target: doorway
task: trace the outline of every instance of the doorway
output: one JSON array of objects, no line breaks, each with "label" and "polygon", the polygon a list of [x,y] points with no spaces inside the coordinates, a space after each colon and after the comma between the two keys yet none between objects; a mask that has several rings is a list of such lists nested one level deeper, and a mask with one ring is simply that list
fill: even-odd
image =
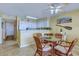
[{"label": "doorway", "polygon": [[6,21],[5,24],[5,40],[15,40],[14,35],[14,22]]},{"label": "doorway", "polygon": [[3,43],[4,46],[12,46],[17,44],[17,35],[16,37],[17,33],[17,23],[16,18],[11,18],[13,19],[9,18],[11,19],[4,19],[3,23],[2,27],[3,25],[2,30]]}]

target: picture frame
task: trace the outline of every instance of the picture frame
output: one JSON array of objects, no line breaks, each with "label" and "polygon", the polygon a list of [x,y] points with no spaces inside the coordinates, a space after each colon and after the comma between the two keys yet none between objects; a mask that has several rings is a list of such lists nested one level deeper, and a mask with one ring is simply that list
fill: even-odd
[{"label": "picture frame", "polygon": [[67,23],[71,23],[72,21],[72,17],[66,16],[64,16],[57,19],[57,24]]}]

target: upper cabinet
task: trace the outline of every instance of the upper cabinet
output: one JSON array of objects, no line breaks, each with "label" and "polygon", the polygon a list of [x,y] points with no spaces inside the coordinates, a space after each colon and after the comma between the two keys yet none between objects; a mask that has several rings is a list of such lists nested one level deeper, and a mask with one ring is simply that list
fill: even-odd
[{"label": "upper cabinet", "polygon": [[49,21],[46,19],[26,19],[24,20],[20,20],[19,25],[19,29],[22,30],[30,30],[39,29],[37,30],[41,29],[42,31],[42,29],[45,30],[49,30],[50,29],[49,25]]},{"label": "upper cabinet", "polygon": [[37,20],[37,24],[36,22],[37,26],[37,28],[44,27],[49,27],[49,21],[46,19],[42,19],[40,20],[41,19]]}]

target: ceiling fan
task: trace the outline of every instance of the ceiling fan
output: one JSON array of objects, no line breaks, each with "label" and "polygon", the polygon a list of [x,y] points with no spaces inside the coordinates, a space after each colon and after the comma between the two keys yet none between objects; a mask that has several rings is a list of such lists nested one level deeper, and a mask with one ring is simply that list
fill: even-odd
[{"label": "ceiling fan", "polygon": [[47,8],[43,10],[42,14],[45,15],[43,16],[48,18],[48,19],[52,16],[58,15],[64,12],[64,9],[66,5],[67,7],[68,3],[48,3]]},{"label": "ceiling fan", "polygon": [[63,11],[62,8],[67,4],[63,3],[52,3],[48,4],[49,9],[51,14],[56,15],[54,14],[58,14],[58,13]]}]

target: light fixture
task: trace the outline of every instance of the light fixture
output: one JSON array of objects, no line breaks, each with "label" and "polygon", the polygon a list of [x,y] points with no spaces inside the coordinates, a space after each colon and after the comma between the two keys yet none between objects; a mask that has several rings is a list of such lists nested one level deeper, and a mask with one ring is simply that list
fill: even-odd
[{"label": "light fixture", "polygon": [[47,8],[43,10],[42,9],[42,13],[43,17],[45,17],[49,19],[50,18],[53,16],[59,15],[63,13],[64,11],[64,7],[68,5],[68,3],[48,3]]},{"label": "light fixture", "polygon": [[63,12],[62,7],[65,5],[61,3],[50,3],[52,4],[48,4],[50,12],[50,13],[54,15],[58,13],[58,12],[62,12],[62,10]]}]

